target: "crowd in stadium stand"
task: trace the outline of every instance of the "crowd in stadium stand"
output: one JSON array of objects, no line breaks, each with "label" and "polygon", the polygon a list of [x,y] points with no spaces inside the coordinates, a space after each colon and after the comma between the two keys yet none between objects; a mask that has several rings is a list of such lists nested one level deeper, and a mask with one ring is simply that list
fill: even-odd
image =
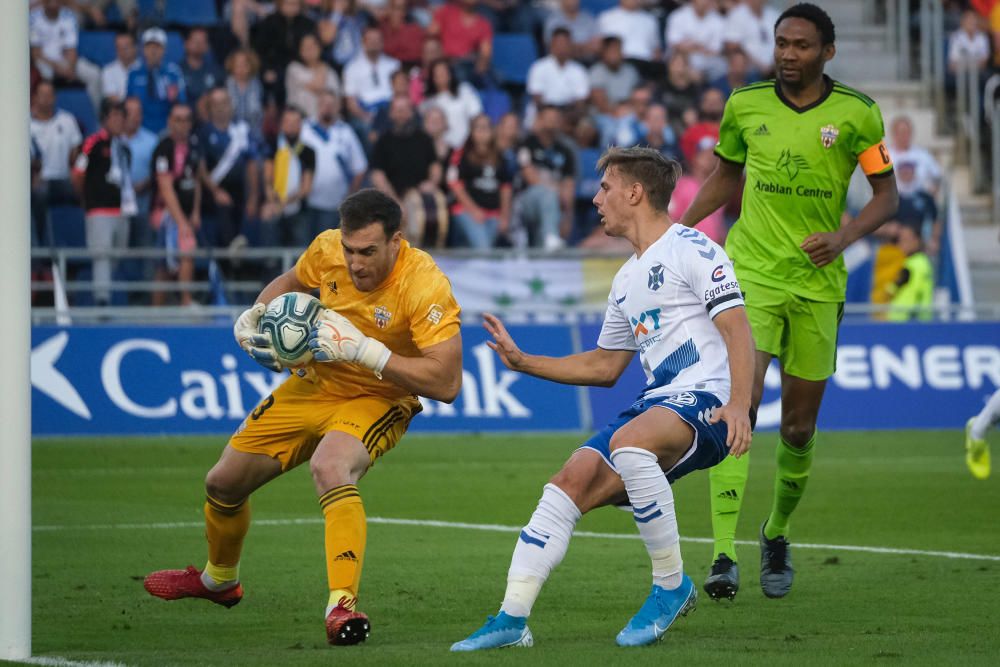
[{"label": "crowd in stadium stand", "polygon": [[[392,195],[405,210],[405,235],[416,245],[435,248],[615,248],[615,241],[601,233],[590,200],[598,185],[593,166],[606,145],[650,145],[685,167],[669,212],[679,217],[714,165],[713,150],[725,101],[734,89],[771,75],[774,24],[779,11],[764,0],[620,0],[276,0],[34,0],[30,17],[33,238],[40,247],[76,238],[91,249],[161,247],[169,251],[155,278],[189,280],[195,268],[183,251],[196,247],[303,246],[318,232],[338,225],[337,205],[348,193],[370,185]],[[738,200],[703,222],[703,230],[720,243],[738,213]],[[94,262],[95,301],[108,302],[112,261]],[[982,48],[978,32],[965,40],[952,39],[953,54]]]}]

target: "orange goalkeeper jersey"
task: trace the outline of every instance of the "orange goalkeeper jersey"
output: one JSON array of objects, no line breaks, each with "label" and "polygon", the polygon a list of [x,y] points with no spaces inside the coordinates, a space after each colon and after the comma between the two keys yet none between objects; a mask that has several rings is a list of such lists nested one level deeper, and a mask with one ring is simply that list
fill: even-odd
[{"label": "orange goalkeeper jersey", "polygon": [[[319,289],[322,303],[350,320],[361,332],[382,342],[395,354],[411,357],[419,356],[419,351],[449,339],[459,333],[459,307],[452,293],[450,282],[430,255],[403,240],[393,270],[383,283],[370,293],[357,290],[350,277],[345,260],[340,230],[328,230],[318,235],[299,259],[295,268],[297,278],[303,285]],[[379,379],[369,370],[354,363],[311,363],[318,383],[330,394],[341,397],[371,395],[393,399],[410,395],[409,391],[388,381]]]}]

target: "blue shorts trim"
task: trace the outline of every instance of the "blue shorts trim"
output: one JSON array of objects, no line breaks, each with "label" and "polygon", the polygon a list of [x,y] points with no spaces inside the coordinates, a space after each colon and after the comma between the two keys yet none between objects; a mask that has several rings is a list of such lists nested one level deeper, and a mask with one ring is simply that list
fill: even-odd
[{"label": "blue shorts trim", "polygon": [[708,420],[712,411],[722,405],[721,399],[709,392],[693,391],[649,399],[640,399],[585,442],[579,449],[590,449],[600,454],[607,465],[615,470],[611,458],[610,441],[615,432],[631,420],[653,407],[668,408],[693,428],[694,436],[691,447],[673,467],[665,473],[670,483],[694,471],[709,468],[721,462],[729,454],[726,440],[728,431],[725,422],[710,424]]}]

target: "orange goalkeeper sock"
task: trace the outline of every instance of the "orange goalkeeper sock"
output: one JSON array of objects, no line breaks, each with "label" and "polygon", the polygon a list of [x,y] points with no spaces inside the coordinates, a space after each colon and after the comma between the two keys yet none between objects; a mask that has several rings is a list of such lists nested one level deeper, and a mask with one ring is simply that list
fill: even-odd
[{"label": "orange goalkeeper sock", "polygon": [[333,488],[321,495],[319,501],[325,520],[325,546],[329,588],[331,592],[330,605],[335,607],[344,598],[343,606],[352,609],[356,604],[366,544],[366,518],[361,497],[355,485],[349,484]]},{"label": "orange goalkeeper sock", "polygon": [[206,536],[208,543],[208,561],[204,571],[203,582],[210,588],[227,588],[239,579],[239,564],[243,542],[249,528],[251,514],[249,499],[236,504],[227,504],[207,495],[204,510],[206,525]]}]

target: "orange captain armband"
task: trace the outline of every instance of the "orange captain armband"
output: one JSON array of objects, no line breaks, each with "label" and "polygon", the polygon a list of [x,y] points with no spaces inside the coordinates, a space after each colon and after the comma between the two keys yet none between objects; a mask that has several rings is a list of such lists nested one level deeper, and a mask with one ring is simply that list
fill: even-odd
[{"label": "orange captain armband", "polygon": [[858,157],[858,162],[866,175],[870,176],[884,173],[890,170],[893,166],[892,160],[886,147],[884,141],[883,140],[863,151]]}]

